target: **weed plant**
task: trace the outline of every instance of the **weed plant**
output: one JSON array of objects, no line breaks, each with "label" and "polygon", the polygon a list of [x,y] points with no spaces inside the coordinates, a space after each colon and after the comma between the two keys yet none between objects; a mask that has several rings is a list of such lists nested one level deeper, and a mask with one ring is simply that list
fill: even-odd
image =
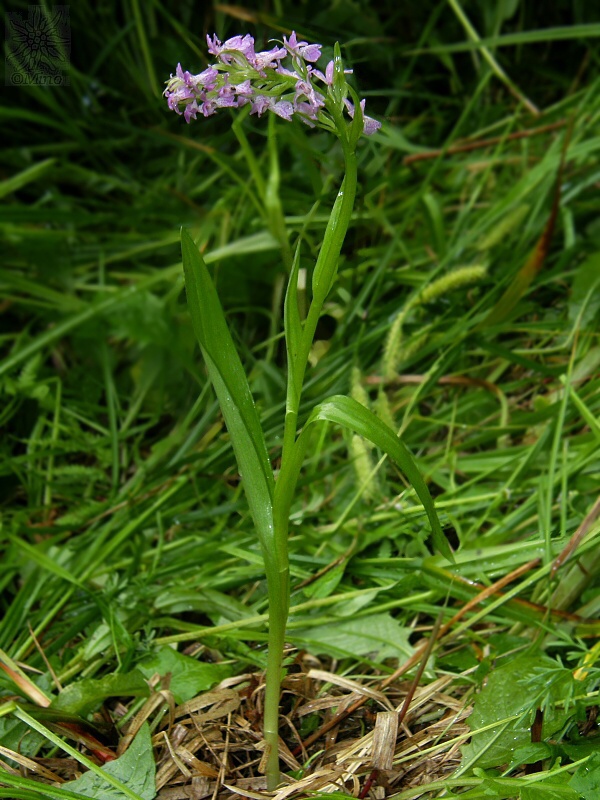
[{"label": "weed plant", "polygon": [[[190,796],[206,780],[209,795],[259,775],[269,601],[263,556],[238,474],[232,443],[197,347],[185,293],[179,242],[183,225],[207,265],[253,397],[270,464],[282,468],[287,371],[283,326],[285,284],[298,240],[298,311],[303,320],[311,305],[310,281],[344,171],[344,150],[332,134],[280,120],[228,118],[228,111],[188,126],[165,109],[162,81],[177,62],[207,68],[204,34],[216,31],[222,41],[246,29],[266,48],[294,30],[323,46],[323,69],[339,40],[350,84],[384,126],[356,147],[358,188],[333,286],[318,317],[298,410],[298,430],[327,396],[349,395],[393,426],[415,457],[455,553],[455,564],[433,554],[432,529],[421,500],[382,449],[326,423],[315,430],[289,515],[290,608],[279,733],[286,745],[283,771],[301,797],[322,790],[355,797],[378,789],[400,800],[422,796],[592,798],[599,771],[595,718],[597,700],[598,570],[600,232],[598,228],[598,21],[591,4],[451,3],[327,4],[189,8],[156,3],[70,7],[69,85],[6,87],[2,108],[5,137],[0,185],[2,344],[0,375],[2,545],[0,647],[2,704],[0,796],[13,798]],[[219,724],[207,750],[172,738],[178,724],[191,737],[197,715],[169,717],[212,690],[243,703]],[[424,651],[423,636],[432,646],[415,695],[392,746],[390,760],[374,761],[371,729],[406,698]],[[356,685],[374,690],[349,719],[339,721],[337,743],[324,753],[324,737],[309,743]],[[241,724],[246,736],[224,767],[218,756]],[[302,701],[316,703],[311,713],[293,716]]]}]

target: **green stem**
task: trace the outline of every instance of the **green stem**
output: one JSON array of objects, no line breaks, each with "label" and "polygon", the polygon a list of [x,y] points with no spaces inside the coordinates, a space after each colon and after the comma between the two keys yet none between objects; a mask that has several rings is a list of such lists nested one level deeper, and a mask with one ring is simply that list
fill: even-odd
[{"label": "green stem", "polygon": [[278,735],[279,705],[283,654],[289,605],[288,512],[298,471],[290,468],[293,460],[298,416],[303,382],[311,346],[324,303],[335,277],[340,252],[350,223],[357,186],[357,164],[354,149],[349,143],[345,124],[339,116],[345,160],[345,176],[330,218],[315,269],[316,278],[313,282],[313,298],[304,324],[298,351],[288,365],[288,381],[285,426],[280,478],[284,481],[274,499],[274,552],[265,553],[265,564],[272,565],[267,574],[269,609],[268,652],[266,678],[264,716],[264,737],[268,751],[266,769],[268,791],[274,790],[280,781]]},{"label": "green stem", "polygon": [[[278,572],[268,576],[269,613],[268,634],[268,649],[264,707],[264,738],[268,750],[266,766],[267,788],[271,792],[280,783],[279,761],[279,708],[282,666],[286,627],[289,608],[289,573],[287,551],[287,530],[283,530],[284,537],[278,537],[279,542],[284,541],[286,546],[284,559],[285,565],[281,564]],[[281,561],[281,552],[276,560]]]},{"label": "green stem", "polygon": [[345,175],[338,196],[341,202],[337,215],[335,205],[330,218],[322,247],[314,271],[320,273],[319,285],[315,289],[307,317],[304,323],[299,351],[293,364],[288,363],[288,383],[286,413],[283,442],[282,465],[287,459],[289,453],[295,442],[299,409],[305,372],[317,325],[321,315],[322,308],[334,278],[340,253],[349,225],[354,205],[357,183],[357,162],[355,153],[343,138],[345,162]]}]

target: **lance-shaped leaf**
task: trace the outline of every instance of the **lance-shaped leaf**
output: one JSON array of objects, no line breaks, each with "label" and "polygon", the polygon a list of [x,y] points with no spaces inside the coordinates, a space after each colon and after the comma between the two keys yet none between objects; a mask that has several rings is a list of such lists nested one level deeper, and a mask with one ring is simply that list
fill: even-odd
[{"label": "lance-shaped leaf", "polygon": [[289,407],[297,408],[299,401],[297,394],[296,377],[297,366],[296,361],[300,346],[302,334],[302,324],[300,318],[298,306],[298,283],[300,256],[300,242],[299,240],[295,253],[284,302],[284,327],[287,353],[288,373],[288,393],[287,402]]},{"label": "lance-shaped leaf", "polygon": [[431,525],[434,544],[437,550],[449,560],[454,561],[452,551],[442,531],[434,504],[427,486],[411,453],[399,437],[386,425],[369,410],[353,399],[345,396],[332,396],[314,408],[304,428],[287,463],[283,466],[276,485],[275,496],[275,507],[278,522],[282,522],[288,515],[293,496],[294,488],[301,468],[308,443],[308,435],[311,424],[320,421],[329,421],[340,425],[369,440],[394,460],[411,483],[427,514]]},{"label": "lance-shaped leaf", "polygon": [[[341,215],[346,195],[346,178],[344,178],[332,209],[312,278],[312,289],[313,297],[318,304],[323,304],[334,282],[337,272],[339,252],[346,232],[347,223],[340,236]],[[352,206],[355,198],[352,195]]]},{"label": "lance-shaped leaf", "polygon": [[272,508],[273,476],[263,433],[245,373],[233,341],[215,288],[205,263],[189,233],[183,228],[181,236],[183,264],[188,304],[195,334],[197,338],[230,435],[251,512],[258,531],[263,549],[269,550],[272,544],[273,530]]}]

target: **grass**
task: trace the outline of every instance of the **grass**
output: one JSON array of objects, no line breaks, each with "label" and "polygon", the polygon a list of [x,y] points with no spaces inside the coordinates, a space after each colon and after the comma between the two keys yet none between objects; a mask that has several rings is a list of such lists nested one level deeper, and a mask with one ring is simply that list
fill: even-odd
[{"label": "grass", "polygon": [[[0,221],[3,239],[0,485],[2,516],[0,731],[0,797],[109,797],[107,784],[68,784],[88,767],[129,751],[146,766],[112,772],[130,796],[154,795],[130,776],[157,769],[159,797],[227,796],[223,783],[250,792],[260,789],[262,682],[267,634],[264,571],[227,434],[197,352],[183,290],[178,228],[185,224],[201,242],[256,397],[273,462],[280,455],[285,379],[280,313],[288,246],[305,235],[304,268],[312,268],[342,167],[341,154],[326,136],[283,123],[278,126],[279,185],[264,204],[270,169],[265,120],[248,119],[237,133],[224,117],[188,126],[165,111],[159,88],[178,61],[195,69],[205,66],[202,32],[251,30],[259,39],[296,27],[309,41],[342,42],[370,112],[386,120],[382,133],[359,149],[359,198],[334,289],[318,329],[300,419],[323,397],[355,388],[374,408],[381,399],[423,471],[457,555],[454,567],[431,555],[430,530],[423,510],[393,465],[330,426],[317,431],[301,478],[290,540],[292,595],[280,733],[289,749],[283,769],[298,781],[296,797],[336,788],[339,796],[437,797],[592,797],[597,764],[598,519],[600,383],[598,223],[598,20],[575,2],[543,10],[522,0],[510,17],[465,3],[408,4],[407,8],[331,3],[314,15],[307,6],[245,4],[246,23],[238,6],[199,10],[133,3],[92,16],[86,5],[72,5],[70,86],[7,88],[1,116],[12,143],[0,153]],[[435,296],[430,287],[459,268],[485,265],[487,277]],[[384,381],[385,346],[393,321],[405,309],[396,378]],[[413,690],[396,738],[372,734]],[[560,206],[549,247],[538,246],[551,215],[566,137]],[[429,640],[434,650],[416,687],[415,676]],[[521,287],[513,305],[501,299],[514,286]],[[287,242],[276,223],[278,206],[284,215]],[[571,541],[570,560],[552,569]],[[480,42],[463,25],[466,15]]]}]

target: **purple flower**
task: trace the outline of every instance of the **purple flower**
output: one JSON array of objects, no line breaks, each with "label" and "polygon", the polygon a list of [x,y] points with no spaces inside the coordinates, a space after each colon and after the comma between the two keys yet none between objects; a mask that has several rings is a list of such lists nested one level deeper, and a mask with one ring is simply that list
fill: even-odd
[{"label": "purple flower", "polygon": [[323,96],[315,90],[310,82],[301,79],[297,81],[295,88],[295,101],[294,103],[296,110],[312,119],[316,119],[319,109],[325,106],[325,100]]},{"label": "purple flower", "polygon": [[254,90],[249,79],[234,87],[237,95],[237,106],[241,107],[251,101],[250,100],[254,94]]},{"label": "purple flower", "polygon": [[294,107],[291,102],[283,100],[275,100],[277,98],[260,95],[255,97],[250,114],[256,114],[260,117],[264,112],[268,110],[272,111],[279,116],[287,121],[291,121],[294,111]]},{"label": "purple flower", "polygon": [[215,34],[212,39],[207,34],[208,52],[220,59],[223,64],[230,64],[232,59],[236,60],[236,54],[238,53],[245,58],[247,62],[252,63],[255,57],[254,48],[254,39],[250,34],[234,36],[227,40],[222,44]]},{"label": "purple flower", "polygon": [[184,113],[184,117],[188,125],[191,119],[196,119],[196,115],[200,109],[195,99],[194,101],[186,106]]},{"label": "purple flower", "polygon": [[[371,135],[381,128],[381,123],[378,121],[368,116],[364,115],[364,110],[366,101],[364,99],[360,101],[360,107],[363,114],[363,133],[366,135]],[[345,99],[344,102],[348,111],[349,115],[353,120],[354,117],[354,105],[349,100]]]},{"label": "purple flower", "polygon": [[198,75],[193,75],[188,71],[184,71],[178,63],[175,76],[171,75],[164,94],[167,98],[168,108],[181,115],[180,105],[185,105],[185,119],[189,122],[190,118],[195,118],[195,114],[198,110],[197,100],[203,101],[206,93],[214,89],[219,73],[214,68],[210,67]]},{"label": "purple flower", "polygon": [[290,54],[309,62],[315,62],[320,58],[322,45],[318,44],[309,44],[305,41],[298,41],[295,31],[293,31],[288,40],[284,35],[283,41],[285,46]]},{"label": "purple flower", "polygon": [[[311,67],[311,74],[320,79],[329,86],[333,86],[334,70],[334,62],[332,59],[327,65],[326,70],[324,75],[320,70]],[[345,69],[343,74],[352,74],[354,70],[350,69]]]},{"label": "purple flower", "polygon": [[268,51],[263,51],[256,54],[251,62],[255,69],[262,74],[265,68],[276,69],[279,65],[280,60],[287,55],[287,51],[283,48],[275,47]]},{"label": "purple flower", "polygon": [[272,111],[280,117],[288,121],[291,121],[294,112],[294,108],[291,102],[282,100],[271,103],[269,107],[271,111]]},{"label": "purple flower", "polygon": [[252,104],[251,114],[256,114],[260,117],[269,107],[271,98],[263,95],[256,95]]},{"label": "purple flower", "polygon": [[225,79],[223,85],[218,89],[217,96],[215,99],[215,103],[217,107],[237,107],[236,90],[235,86],[229,85],[228,80],[229,75],[225,75]]},{"label": "purple flower", "polygon": [[[184,72],[182,68],[179,62],[176,69],[176,77],[182,82],[188,86],[192,78],[191,72],[187,71]],[[173,78],[172,74],[170,78]]]},{"label": "purple flower", "polygon": [[168,105],[169,109],[174,111],[180,115],[179,104],[187,104],[189,101],[194,100],[194,95],[192,91],[186,87],[182,86],[174,91],[170,91],[166,90],[164,94],[167,98]]},{"label": "purple flower", "polygon": [[248,78],[247,80],[235,86],[235,89],[238,94],[249,97],[253,94],[254,91],[251,84],[251,82]]},{"label": "purple flower", "polygon": [[201,103],[200,109],[204,117],[208,117],[216,113],[217,108],[217,104],[214,99],[206,98],[202,104]]},{"label": "purple flower", "polygon": [[315,126],[312,120],[317,120],[317,112],[313,106],[306,102],[296,102],[294,108],[301,121],[310,127],[315,127]]},{"label": "purple flower", "polygon": [[301,80],[301,76],[295,71],[290,70],[284,67],[280,63],[277,68],[276,72],[280,75],[293,78],[296,80]]},{"label": "purple flower", "polygon": [[219,73],[214,67],[210,66],[208,68],[198,75],[190,76],[190,83],[192,87],[198,91],[200,86],[206,91],[214,90]]}]

